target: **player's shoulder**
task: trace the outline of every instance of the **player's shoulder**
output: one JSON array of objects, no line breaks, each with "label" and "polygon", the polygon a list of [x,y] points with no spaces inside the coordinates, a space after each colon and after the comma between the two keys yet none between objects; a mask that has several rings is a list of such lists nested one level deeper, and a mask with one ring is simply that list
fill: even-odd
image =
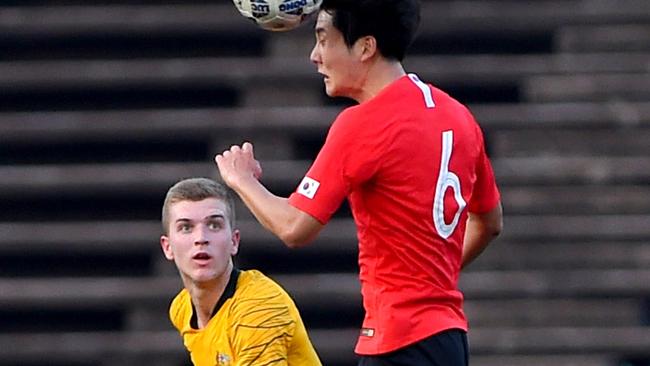
[{"label": "player's shoulder", "polygon": [[362,106],[358,105],[353,105],[355,106],[350,106],[342,110],[337,116],[333,123],[332,127],[344,125],[349,126],[358,123],[362,120],[365,115]]},{"label": "player's shoulder", "polygon": [[236,291],[228,310],[228,316],[230,324],[238,324],[238,329],[243,327],[252,331],[263,328],[268,330],[272,329],[292,335],[297,323],[297,308],[286,292],[274,281],[257,270],[247,270],[240,273]]},{"label": "player's shoulder", "polygon": [[230,311],[232,316],[239,317],[252,312],[285,313],[291,308],[295,307],[294,303],[284,289],[276,282],[262,273],[256,270],[244,270],[240,275]]},{"label": "player's shoulder", "polygon": [[340,112],[332,124],[329,131],[328,138],[335,138],[343,143],[352,143],[362,136],[371,131],[368,128],[368,121],[376,120],[376,111],[372,110],[369,110],[362,105],[355,105],[346,108]]},{"label": "player's shoulder", "polygon": [[189,292],[185,289],[182,289],[175,297],[172,301],[169,310],[169,315],[170,319],[174,325],[179,328],[187,321],[185,321],[191,314],[187,313],[191,311],[191,300]]},{"label": "player's shoulder", "polygon": [[258,297],[287,296],[287,295],[283,288],[276,282],[258,270],[242,270],[239,277],[235,298],[250,297],[256,298]]}]

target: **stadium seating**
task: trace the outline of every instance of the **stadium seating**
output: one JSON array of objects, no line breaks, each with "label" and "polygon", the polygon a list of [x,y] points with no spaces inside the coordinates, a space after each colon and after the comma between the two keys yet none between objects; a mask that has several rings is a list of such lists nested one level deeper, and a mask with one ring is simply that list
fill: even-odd
[{"label": "stadium seating", "polygon": [[[194,176],[216,177],[213,154],[244,140],[253,141],[264,170],[263,182],[276,194],[290,194],[320,147],[331,121],[349,101],[328,99],[308,55],[313,37],[309,26],[284,34],[263,32],[238,15],[229,1],[25,0],[1,2],[0,10],[0,366],[64,365],[83,366],[190,365],[180,339],[166,317],[168,304],[180,287],[174,267],[162,257],[159,247],[161,203],[166,189],[180,178]],[[504,233],[461,277],[470,324],[471,364],[477,366],[649,366],[650,360],[650,1],[544,0],[529,2],[510,0],[423,0],[423,24],[405,66],[468,104],[481,123],[503,195],[506,218]],[[312,246],[291,251],[263,229],[241,204],[238,211],[243,243],[237,262],[243,268],[259,268],[280,282],[294,297],[325,366],[355,365],[352,349],[363,314],[357,278],[355,228],[344,206]]]}]

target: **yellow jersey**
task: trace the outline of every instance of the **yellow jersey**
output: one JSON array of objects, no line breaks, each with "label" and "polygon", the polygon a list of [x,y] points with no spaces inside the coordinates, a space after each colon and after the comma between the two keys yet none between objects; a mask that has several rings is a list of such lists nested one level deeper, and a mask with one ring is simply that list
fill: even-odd
[{"label": "yellow jersey", "polygon": [[195,366],[255,366],[259,365],[320,366],[320,361],[309,339],[298,310],[290,296],[275,282],[258,271],[254,270],[241,271],[234,268],[230,279],[207,325],[203,329],[198,329],[196,316],[189,293],[185,288],[173,299],[169,313],[170,319],[179,332]]}]

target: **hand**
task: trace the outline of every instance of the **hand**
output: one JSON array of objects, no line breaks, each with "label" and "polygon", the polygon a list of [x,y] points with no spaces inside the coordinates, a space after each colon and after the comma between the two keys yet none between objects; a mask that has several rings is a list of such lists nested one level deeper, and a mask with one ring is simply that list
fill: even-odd
[{"label": "hand", "polygon": [[247,179],[253,179],[258,180],[262,174],[262,170],[258,161],[254,159],[253,145],[249,142],[244,142],[242,146],[234,145],[228,150],[226,150],[222,153],[215,156],[215,160],[222,178],[225,183],[230,187],[234,189]]}]

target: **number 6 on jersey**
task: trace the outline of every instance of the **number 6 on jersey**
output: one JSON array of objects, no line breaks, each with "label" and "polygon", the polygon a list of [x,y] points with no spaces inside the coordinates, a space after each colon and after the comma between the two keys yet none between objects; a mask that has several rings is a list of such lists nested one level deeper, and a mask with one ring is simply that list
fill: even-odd
[{"label": "number 6 on jersey", "polygon": [[[433,208],[433,217],[436,230],[441,237],[446,239],[452,234],[458,223],[461,214],[466,205],[466,203],[462,197],[460,180],[457,175],[449,170],[449,162],[451,157],[453,146],[453,131],[443,131],[442,138],[441,160],[440,171],[436,186]],[[454,193],[454,197],[458,205],[458,208],[454,215],[452,222],[448,225],[445,221],[445,213],[444,201],[445,193],[448,188],[452,189]]]}]

